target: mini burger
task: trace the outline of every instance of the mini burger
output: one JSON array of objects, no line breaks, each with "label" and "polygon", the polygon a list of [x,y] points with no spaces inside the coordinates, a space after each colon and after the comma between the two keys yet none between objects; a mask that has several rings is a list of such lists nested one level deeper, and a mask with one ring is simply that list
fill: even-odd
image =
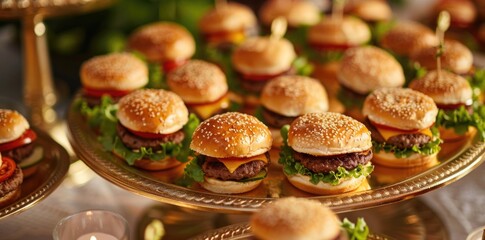
[{"label": "mini burger", "polygon": [[311,27],[308,32],[308,43],[315,51],[320,52],[337,51],[342,52],[349,48],[362,45],[370,41],[371,37],[371,33],[369,28],[365,22],[357,18],[348,16],[341,17],[343,18],[333,17],[329,17],[322,20],[317,24]]},{"label": "mini burger", "polygon": [[235,49],[232,55],[232,61],[233,67],[240,76],[240,82],[243,89],[250,95],[254,95],[259,96],[260,93],[267,81],[278,76],[290,74],[294,71],[292,68],[292,64],[296,57],[296,54],[292,44],[287,39],[281,38],[277,39],[269,37],[254,37],[247,40]]},{"label": "mini burger", "polygon": [[176,166],[188,160],[182,154],[187,151],[184,144],[187,140],[190,141],[190,133],[183,125],[190,126],[187,109],[179,96],[169,91],[152,89],[145,89],[135,91],[121,98],[118,105],[117,117],[119,121],[116,127],[116,134],[112,140],[112,147],[108,149],[113,151],[117,155],[126,160],[127,163],[146,170],[162,170]]},{"label": "mini burger", "polygon": [[25,177],[32,175],[36,172],[38,165],[37,165],[43,158],[43,149],[39,146],[35,146],[35,142],[37,138],[37,134],[31,129],[27,120],[19,113],[17,111],[5,109],[0,109],[0,151],[3,157],[6,157],[15,161],[23,170]]},{"label": "mini burger", "polygon": [[225,75],[217,65],[199,60],[190,60],[189,62],[169,73],[167,77],[167,83],[170,89],[178,95],[180,96],[187,106],[189,111],[196,114],[201,119],[206,119],[216,114],[221,113],[229,107],[230,103],[228,95],[228,87]]},{"label": "mini burger", "polygon": [[371,134],[365,125],[352,118],[339,113],[325,112],[327,113],[310,113],[302,115],[293,121],[291,125],[283,128],[281,132],[284,140],[284,144],[281,149],[279,162],[284,166],[284,172],[291,184],[304,191],[319,195],[335,194],[353,191],[360,187],[362,183],[366,182],[366,177],[374,170],[370,162],[373,156],[372,149]]},{"label": "mini burger", "polygon": [[373,22],[390,21],[392,18],[392,10],[387,1],[383,0],[351,0],[346,3],[344,11],[348,14],[356,16],[363,20],[367,22]]},{"label": "mini burger", "polygon": [[[442,69],[445,69],[457,74],[465,74],[470,73],[473,66],[473,55],[470,49],[458,41],[449,39],[446,39],[444,43],[444,52],[440,55],[441,59],[441,65]],[[428,70],[435,70],[437,67],[436,55],[437,51],[437,46],[430,46],[421,49],[411,56],[411,60],[418,63],[422,67]]]},{"label": "mini burger", "polygon": [[199,22],[199,28],[201,33],[208,44],[211,45],[219,46],[223,44],[232,44],[237,45],[244,41],[246,38],[257,35],[258,31],[257,26],[257,20],[252,10],[248,7],[238,3],[231,2],[227,3],[220,3],[214,8],[205,13]]},{"label": "mini burger", "polygon": [[131,35],[128,41],[128,46],[129,50],[138,52],[144,55],[149,62],[158,63],[163,67],[164,72],[168,72],[185,63],[187,59],[191,58],[195,51],[195,42],[191,34],[182,26],[175,23],[167,22],[158,22],[142,26],[134,31]]},{"label": "mini burger", "polygon": [[260,210],[253,214],[250,222],[251,230],[258,239],[267,240],[324,240],[349,239],[342,230],[340,221],[336,214],[331,210],[318,201],[302,198],[289,197],[276,200],[266,205]]},{"label": "mini burger", "polygon": [[425,26],[419,23],[410,21],[404,21],[402,22],[397,22],[389,31],[384,34],[380,40],[380,43],[382,47],[391,51],[396,54],[408,57],[414,54],[423,48],[432,47],[438,45],[438,40],[432,30]]},{"label": "mini burger", "polygon": [[196,152],[196,157],[185,167],[185,175],[200,183],[202,187],[209,191],[217,193],[235,194],[247,192],[256,188],[267,175],[267,169],[270,162],[268,150],[270,150],[272,143],[272,138],[269,129],[255,117],[246,114],[234,112],[230,112],[214,116],[201,123],[194,132],[190,148]]},{"label": "mini burger", "polygon": [[304,0],[268,0],[261,6],[259,14],[261,21],[263,25],[270,26],[273,21],[274,20],[279,17],[283,17],[287,20],[289,27],[295,28],[301,26],[310,26],[315,24],[319,22],[320,18],[320,11],[318,7],[312,1]]},{"label": "mini burger", "polygon": [[437,135],[437,131],[431,131],[430,127],[434,124],[438,111],[433,99],[420,92],[411,89],[393,88],[381,88],[372,92],[365,100],[363,107],[363,113],[366,118],[366,123],[372,133],[373,141],[374,157],[373,162],[385,166],[403,168],[421,166],[435,159],[440,149],[440,145],[441,141]]},{"label": "mini burger", "polygon": [[97,56],[88,60],[81,65],[80,76],[83,87],[83,97],[91,107],[92,106],[100,104],[100,98],[104,95],[110,96],[113,100],[117,100],[121,97],[137,89],[144,87],[148,82],[148,69],[144,62],[133,55],[129,53],[114,53],[106,55]]},{"label": "mini burger", "polygon": [[23,181],[23,175],[21,169],[17,165],[13,159],[7,157],[3,157],[0,153],[0,208],[1,208],[11,203],[16,200],[20,196],[21,192],[21,185]]},{"label": "mini burger", "polygon": [[382,49],[372,46],[365,46],[352,48],[346,51],[341,61],[340,68],[337,74],[338,79],[341,85],[350,90],[361,95],[365,95],[378,88],[385,87],[399,87],[403,86],[405,82],[405,78],[402,67],[394,57]]},{"label": "mini burger", "polygon": [[459,75],[447,71],[441,70],[441,77],[436,70],[429,71],[425,76],[411,82],[409,87],[414,90],[421,92],[432,98],[440,110],[437,117],[435,125],[440,131],[440,137],[445,141],[455,140],[469,135],[474,131],[473,126],[479,126],[477,121],[483,121],[479,115],[473,117],[469,116],[474,114],[472,109],[473,99],[472,89],[468,81]]},{"label": "mini burger", "polygon": [[297,117],[304,114],[314,112],[327,112],[329,107],[327,94],[325,88],[316,80],[308,77],[300,76],[282,76],[271,80],[265,85],[261,94],[261,116],[264,123],[269,126],[273,137],[273,146],[279,147],[282,143],[282,139],[280,133],[280,129],[285,125],[290,124]]},{"label": "mini burger", "polygon": [[445,11],[449,12],[451,19],[450,26],[453,28],[467,28],[471,27],[474,23],[477,17],[477,8],[472,0],[440,0],[436,2],[434,8],[434,12],[431,19],[436,19],[440,12]]}]

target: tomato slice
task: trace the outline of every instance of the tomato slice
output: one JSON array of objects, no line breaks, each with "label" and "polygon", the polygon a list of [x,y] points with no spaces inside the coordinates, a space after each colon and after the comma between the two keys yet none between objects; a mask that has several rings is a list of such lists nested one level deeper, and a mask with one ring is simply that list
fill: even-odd
[{"label": "tomato slice", "polygon": [[31,129],[27,129],[20,137],[12,141],[6,143],[0,144],[0,152],[8,151],[9,150],[28,144],[32,143],[37,137],[36,133]]},{"label": "tomato slice", "polygon": [[160,139],[169,134],[161,134],[153,133],[143,132],[132,130],[127,128],[129,132],[130,132],[137,136],[148,139]]},{"label": "tomato slice", "polygon": [[283,75],[289,71],[290,70],[275,74],[258,75],[252,74],[242,74],[242,76],[245,80],[252,81],[266,81],[279,76]]},{"label": "tomato slice", "polygon": [[353,47],[352,45],[348,44],[328,44],[314,43],[310,43],[311,47],[318,51],[344,51],[348,49],[349,48]]},{"label": "tomato slice", "polygon": [[187,63],[187,60],[170,60],[163,62],[162,66],[164,71],[167,72],[169,72],[179,67],[180,66],[185,65],[183,64]]},{"label": "tomato slice", "polygon": [[2,182],[10,178],[13,174],[15,172],[16,166],[15,162],[11,159],[6,157],[2,157],[2,164],[0,167],[0,182]]},{"label": "tomato slice", "polygon": [[119,90],[101,89],[94,89],[85,87],[83,88],[84,94],[86,94],[88,96],[97,97],[101,97],[104,95],[108,95],[114,97],[121,97],[131,92],[131,90]]}]

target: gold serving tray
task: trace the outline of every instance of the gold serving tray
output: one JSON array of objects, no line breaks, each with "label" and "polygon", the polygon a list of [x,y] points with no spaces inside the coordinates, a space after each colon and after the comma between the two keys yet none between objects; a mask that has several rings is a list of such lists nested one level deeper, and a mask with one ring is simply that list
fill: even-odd
[{"label": "gold serving tray", "polygon": [[4,207],[0,208],[0,219],[22,212],[38,203],[45,198],[57,188],[64,178],[68,171],[70,163],[70,159],[66,150],[45,133],[38,129],[33,128],[37,135],[37,139],[33,144],[42,147],[44,152],[44,157],[38,164],[37,172],[24,180],[21,186],[21,196],[14,202]]},{"label": "gold serving tray", "polygon": [[[464,176],[475,168],[482,162],[485,151],[485,143],[470,138],[455,142],[443,144],[437,161],[429,166],[411,169],[396,169],[377,166],[368,181],[357,191],[338,195],[326,196],[318,196],[306,193],[292,186],[285,178],[281,166],[277,164],[278,152],[277,148],[271,151],[272,162],[268,176],[258,188],[245,194],[233,195],[211,193],[198,186],[187,188],[175,184],[182,175],[184,166],[178,167],[164,171],[151,172],[138,169],[129,165],[111,153],[103,151],[101,144],[97,140],[97,136],[94,130],[89,127],[85,119],[71,103],[67,116],[67,121],[69,129],[69,139],[77,155],[92,169],[102,177],[115,184],[132,192],[158,201],[185,207],[223,212],[250,212],[258,210],[261,206],[275,198],[288,196],[305,197],[320,201],[337,212],[344,212],[373,207],[385,204],[406,200],[451,183]],[[72,101],[74,102],[78,99],[79,95]]]}]

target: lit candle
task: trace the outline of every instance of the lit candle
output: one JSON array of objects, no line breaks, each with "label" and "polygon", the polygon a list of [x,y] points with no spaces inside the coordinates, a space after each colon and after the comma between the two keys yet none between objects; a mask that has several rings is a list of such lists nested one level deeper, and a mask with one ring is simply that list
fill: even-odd
[{"label": "lit candle", "polygon": [[83,235],[76,239],[79,240],[118,240],[117,238],[112,235],[104,233],[98,232],[94,232],[92,233],[88,233]]}]

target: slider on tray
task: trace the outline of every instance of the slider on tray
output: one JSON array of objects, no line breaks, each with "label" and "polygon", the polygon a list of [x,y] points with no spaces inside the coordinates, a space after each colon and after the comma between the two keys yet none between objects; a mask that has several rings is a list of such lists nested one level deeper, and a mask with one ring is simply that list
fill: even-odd
[{"label": "slider on tray", "polygon": [[320,11],[314,2],[306,0],[266,0],[261,7],[259,12],[259,16],[263,25],[270,26],[273,20],[279,17],[284,17],[287,21],[290,28],[295,28],[303,25],[306,26],[310,26],[315,24],[319,22],[320,18]]},{"label": "slider on tray", "polygon": [[391,20],[393,15],[392,10],[387,1],[383,0],[351,0],[346,3],[344,10],[346,14],[353,15],[358,17],[363,20],[367,22],[371,22],[375,23],[376,22],[387,21]]},{"label": "slider on tray", "polygon": [[196,152],[196,157],[185,167],[185,175],[200,183],[202,187],[212,192],[232,194],[248,192],[258,187],[267,174],[267,169],[270,162],[268,150],[270,150],[272,143],[271,133],[268,128],[256,118],[246,114],[234,112],[230,112],[214,116],[202,122],[194,132],[190,146],[191,149]]},{"label": "slider on tray", "polygon": [[20,196],[21,192],[21,185],[23,181],[23,176],[22,171],[12,159],[5,157],[0,154],[0,207],[6,206],[16,200]]},{"label": "slider on tray", "polygon": [[337,113],[329,112],[325,113],[311,113],[303,115],[294,120],[291,125],[282,128],[283,144],[281,150],[279,162],[283,165],[285,174],[292,185],[304,191],[316,194],[337,194],[356,190],[366,181],[366,177],[373,171],[371,160],[373,156],[371,138],[371,134],[365,125],[350,117]]},{"label": "slider on tray", "polygon": [[432,30],[425,26],[419,23],[410,21],[400,21],[393,25],[389,31],[384,34],[380,40],[380,43],[383,48],[387,49],[396,54],[402,56],[408,57],[414,54],[423,48],[438,46],[438,40]]}]

